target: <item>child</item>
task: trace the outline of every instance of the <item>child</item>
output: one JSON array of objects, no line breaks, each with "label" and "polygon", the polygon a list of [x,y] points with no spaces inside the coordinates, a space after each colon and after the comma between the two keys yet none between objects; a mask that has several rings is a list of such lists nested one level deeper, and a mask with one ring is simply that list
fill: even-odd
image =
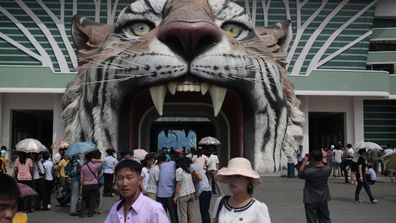
[{"label": "child", "polygon": [[143,195],[141,188],[143,181],[141,174],[142,167],[139,163],[133,160],[127,159],[119,162],[115,168],[115,180],[117,188],[122,198],[122,199],[113,205],[104,223],[127,222],[156,223],[169,223],[168,218],[161,204]]},{"label": "child", "polygon": [[376,173],[372,167],[371,163],[370,165],[369,163],[367,167],[368,169],[368,173],[366,174],[368,183],[372,185],[375,184],[377,177]]}]

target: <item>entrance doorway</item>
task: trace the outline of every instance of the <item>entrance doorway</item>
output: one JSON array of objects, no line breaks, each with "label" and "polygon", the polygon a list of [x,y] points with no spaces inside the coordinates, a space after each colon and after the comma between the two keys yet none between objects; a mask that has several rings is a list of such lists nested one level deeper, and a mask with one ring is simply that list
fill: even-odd
[{"label": "entrance doorway", "polygon": [[[213,109],[211,105],[200,103],[184,104],[186,103],[168,103],[164,105],[164,110],[167,113],[160,117],[155,109],[156,108],[149,108],[139,120],[138,128],[137,129],[138,133],[136,134],[139,141],[138,145],[130,144],[128,148],[144,148],[153,152],[157,151],[160,146],[166,144],[161,144],[158,139],[159,135],[170,140],[168,146],[175,142],[175,146],[181,145],[176,143],[176,133],[178,143],[182,137],[184,141],[192,137],[193,145],[197,148],[197,144],[200,139],[206,136],[216,137],[221,143],[216,148],[221,166],[226,166],[230,157],[236,157],[240,147],[237,142],[232,143],[233,138],[237,138],[238,131],[232,131],[232,127],[226,115],[222,112],[216,117],[212,117]],[[232,133],[237,136],[232,137]]]},{"label": "entrance doorway", "polygon": [[38,140],[49,149],[52,144],[53,126],[53,110],[12,110],[12,124],[11,145],[14,146],[21,140],[25,138],[33,138]]},{"label": "entrance doorway", "polygon": [[157,118],[152,125],[150,146],[151,150],[155,149],[158,150],[165,146],[166,147],[171,149],[184,148],[188,150],[193,147],[196,149],[198,146],[197,144],[200,138],[210,135],[214,136],[215,132],[214,127],[210,119],[206,117],[194,117],[172,116],[166,116]]},{"label": "entrance doorway", "polygon": [[337,145],[339,141],[344,145],[345,113],[329,112],[309,112],[309,150],[321,148],[325,146],[329,147],[331,145]]}]

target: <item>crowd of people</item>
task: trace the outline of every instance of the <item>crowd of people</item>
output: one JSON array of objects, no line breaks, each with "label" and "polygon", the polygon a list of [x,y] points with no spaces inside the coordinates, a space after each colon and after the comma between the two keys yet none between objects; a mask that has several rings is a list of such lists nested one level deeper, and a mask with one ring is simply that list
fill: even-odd
[{"label": "crowd of people", "polygon": [[[104,222],[134,222],[133,218],[142,222],[158,222],[187,223],[192,222],[194,213],[193,208],[194,202],[198,202],[202,223],[217,222],[230,222],[234,219],[242,219],[247,222],[271,222],[267,206],[253,197],[254,186],[261,183],[260,175],[252,168],[249,160],[239,157],[229,160],[228,165],[219,170],[219,160],[214,147],[208,147],[203,149],[192,149],[187,152],[182,149],[171,150],[164,148],[155,154],[148,153],[144,158],[135,156],[133,150],[117,152],[111,148],[107,149],[104,158],[98,149],[83,154],[65,155],[66,148],[59,151],[59,158],[52,158],[48,152],[34,153],[20,152],[14,162],[12,175],[17,182],[33,188],[37,191],[37,196],[20,197],[18,193],[8,188],[14,195],[9,197],[1,194],[12,203],[12,207],[27,213],[40,210],[45,211],[52,209],[51,194],[55,193],[55,197],[58,203],[69,208],[70,215],[85,218],[101,213],[102,197],[110,197],[119,196],[119,200],[113,205]],[[345,148],[330,146],[330,149],[313,150],[309,154],[302,154],[303,148],[299,146],[297,153],[299,177],[305,180],[303,201],[305,208],[307,222],[331,222],[327,203],[330,199],[328,179],[331,175],[338,177],[345,176],[345,182],[351,181],[356,184],[354,201],[361,204],[360,193],[363,187],[372,203],[378,202],[372,194],[370,188],[376,181],[375,157],[364,148],[354,151],[349,143]],[[6,148],[2,147],[0,163],[1,178],[6,174],[8,162]],[[219,194],[215,204],[212,218],[209,211],[210,204],[213,194]],[[231,194],[225,196],[220,186],[220,182],[227,185]]]},{"label": "crowd of people", "polygon": [[[227,218],[233,218],[242,213],[242,209],[252,213],[259,209],[264,210],[256,215],[248,214],[251,219],[259,218],[266,222],[271,222],[266,205],[252,198],[253,186],[261,182],[259,175],[253,170],[249,161],[243,158],[231,159],[229,165],[218,172],[219,160],[214,147],[207,147],[196,150],[192,148],[187,152],[181,149],[176,150],[164,148],[155,154],[148,154],[142,159],[134,156],[133,150],[121,151],[118,155],[113,148],[107,149],[104,158],[98,149],[83,154],[65,155],[66,148],[59,150],[58,158],[52,158],[49,152],[31,153],[19,152],[14,164],[12,175],[18,183],[24,184],[36,190],[38,196],[28,196],[18,199],[18,210],[27,213],[35,211],[46,211],[51,209],[52,205],[51,195],[54,195],[58,203],[63,206],[69,207],[70,216],[89,217],[101,213],[101,205],[102,197],[109,197],[120,196],[120,200],[115,204],[106,218],[106,222],[119,222],[111,219],[122,217],[129,218],[143,219],[151,216],[150,222],[192,222],[194,212],[193,207],[194,202],[199,202],[200,215],[203,223],[210,223],[212,218],[209,213],[210,203],[213,194],[218,194],[219,198],[215,208],[216,222],[228,222]],[[130,212],[130,207],[134,208],[135,201],[142,205],[150,205],[152,213],[144,217]],[[218,182],[223,182],[227,184],[232,192],[232,196],[225,196]],[[152,221],[156,217],[159,221]],[[6,159],[2,164],[7,164]],[[238,211],[230,211],[234,209]]]},{"label": "crowd of people", "polygon": [[[328,178],[332,175],[335,177],[345,177],[345,183],[351,183],[356,185],[354,200],[357,204],[363,202],[360,198],[361,189],[364,188],[371,203],[375,204],[379,201],[373,197],[370,186],[376,183],[377,177],[377,172],[384,174],[388,174],[392,176],[392,169],[386,168],[382,160],[382,156],[393,152],[394,150],[389,148],[383,151],[382,149],[370,149],[363,147],[353,149],[350,143],[344,149],[341,144],[337,146],[330,145],[330,149],[327,147],[311,150],[310,154],[303,154],[303,145],[299,146],[296,153],[298,162],[296,166],[299,178],[304,179],[305,183],[303,194],[303,200],[305,207],[306,218],[308,223],[314,223],[318,222],[327,223],[331,223],[330,214],[327,203],[330,199],[330,194],[328,184]],[[381,171],[377,170],[381,167]]]},{"label": "crowd of people", "polygon": [[319,222],[324,223],[331,223],[330,212],[327,204],[330,199],[330,193],[328,185],[328,178],[332,175],[335,177],[340,177],[342,173],[345,175],[345,182],[349,184],[348,172],[351,172],[353,181],[356,181],[356,187],[354,199],[356,203],[361,203],[360,194],[362,187],[364,188],[369,198],[371,203],[377,203],[377,201],[372,194],[369,184],[374,184],[376,180],[376,172],[372,167],[372,165],[367,163],[373,160],[373,157],[368,155],[367,148],[358,148],[357,151],[353,150],[351,145],[349,143],[344,151],[340,147],[336,148],[330,145],[331,150],[326,149],[316,149],[312,151],[304,156],[302,154],[302,146],[299,147],[300,152],[296,154],[300,164],[297,165],[299,178],[304,179],[305,183],[303,194],[303,199],[307,223],[315,223]]},{"label": "crowd of people", "polygon": [[[385,165],[382,157],[387,154],[391,153],[395,151],[393,146],[388,146],[385,150],[379,149],[372,149],[362,148],[367,152],[363,155],[359,153],[360,148],[352,148],[352,144],[347,144],[345,148],[340,144],[336,146],[332,145],[325,147],[321,148],[323,155],[323,162],[327,165],[331,166],[332,168],[331,176],[336,177],[342,177],[345,179],[345,183],[351,183],[357,185],[358,183],[356,174],[358,173],[358,161],[359,157],[364,156],[367,171],[365,171],[365,177],[369,184],[375,184],[377,178],[377,174],[390,177],[391,181],[395,181],[395,169],[387,168]],[[304,157],[302,144],[297,148],[297,157],[298,163],[296,166],[297,170],[302,162]]]}]

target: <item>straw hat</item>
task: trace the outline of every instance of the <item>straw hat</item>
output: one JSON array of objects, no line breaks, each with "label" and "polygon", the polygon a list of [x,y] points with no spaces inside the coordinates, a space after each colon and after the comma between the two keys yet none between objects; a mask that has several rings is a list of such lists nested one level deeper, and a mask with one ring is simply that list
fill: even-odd
[{"label": "straw hat", "polygon": [[218,171],[215,177],[216,180],[221,182],[225,182],[225,179],[227,176],[238,175],[244,176],[252,179],[252,183],[255,185],[260,184],[262,183],[261,179],[258,173],[254,170],[253,170],[250,162],[248,159],[240,157],[235,157],[237,158],[233,158],[229,161],[228,166],[223,168]]}]

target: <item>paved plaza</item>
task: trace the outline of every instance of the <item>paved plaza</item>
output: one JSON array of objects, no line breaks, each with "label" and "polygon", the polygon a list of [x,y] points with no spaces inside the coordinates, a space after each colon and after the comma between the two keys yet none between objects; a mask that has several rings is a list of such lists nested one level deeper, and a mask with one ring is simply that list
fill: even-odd
[{"label": "paved plaza", "polygon": [[[332,199],[329,203],[330,213],[333,223],[343,222],[354,223],[396,223],[396,183],[392,183],[386,178],[381,178],[379,182],[371,187],[374,196],[379,202],[372,205],[363,189],[360,198],[365,202],[361,203],[354,203],[354,197],[355,185],[349,184],[345,184],[341,178],[330,178],[329,183]],[[268,206],[272,222],[277,223],[305,223],[304,207],[302,201],[302,193],[304,181],[297,178],[290,178],[275,176],[262,177],[263,184],[255,188],[254,197],[261,201],[264,201]],[[49,211],[39,211],[29,214],[29,223],[77,223],[81,222],[88,223],[94,223],[103,222],[112,204],[118,198],[109,198],[105,197],[102,208],[105,213],[89,218],[72,217],[68,215],[68,208],[55,206]],[[198,201],[196,201],[194,211],[194,222],[199,223],[200,219]],[[211,212],[215,201],[217,197],[215,195],[212,199]],[[52,204],[56,204],[55,200]]]}]

